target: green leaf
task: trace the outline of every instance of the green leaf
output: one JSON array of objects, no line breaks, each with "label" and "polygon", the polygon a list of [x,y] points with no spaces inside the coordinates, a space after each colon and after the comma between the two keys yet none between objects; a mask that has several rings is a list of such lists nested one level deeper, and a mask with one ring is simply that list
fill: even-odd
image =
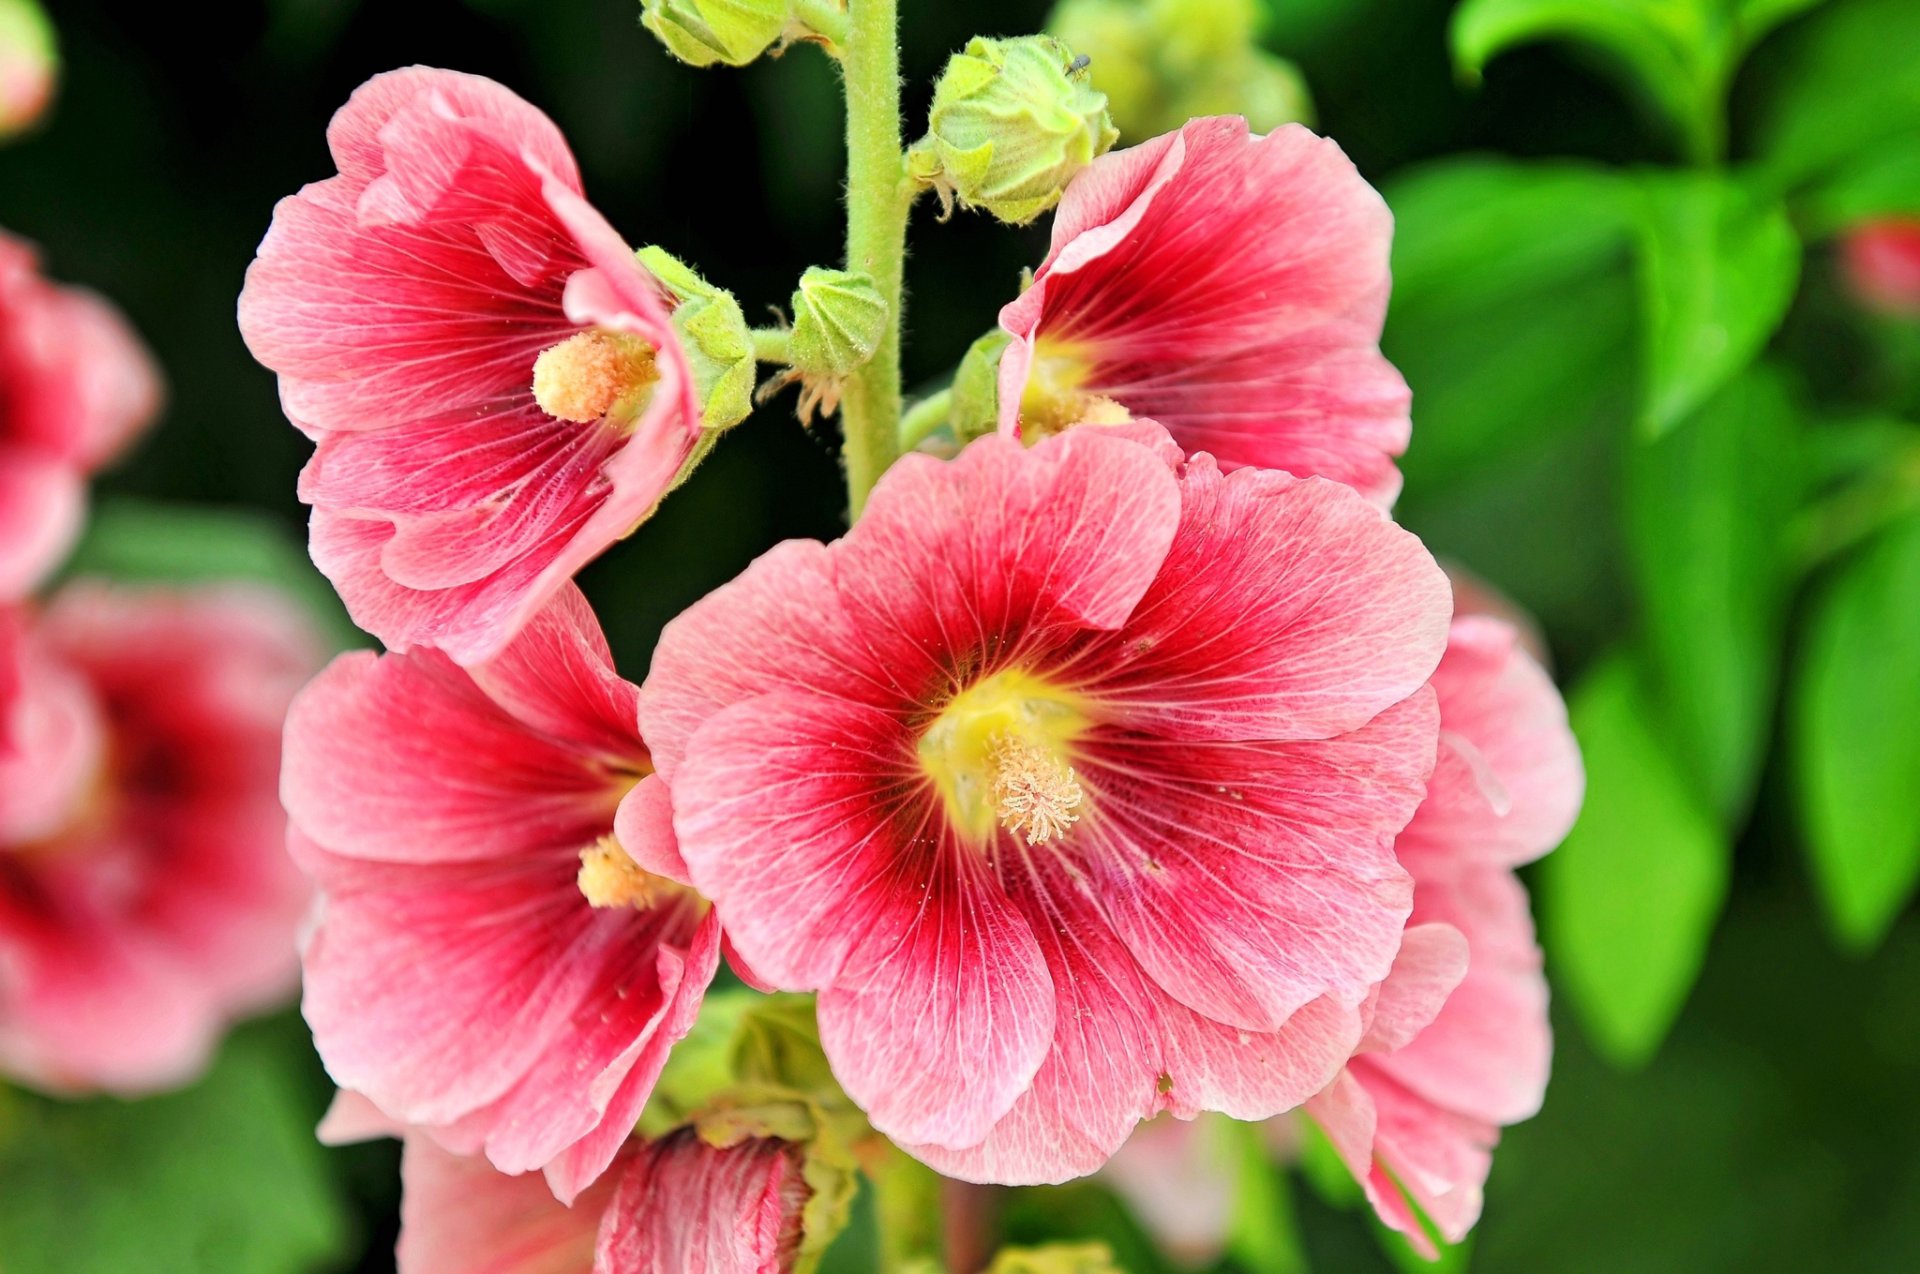
[{"label": "green leaf", "polygon": [[1751,795],[1770,728],[1789,575],[1785,536],[1800,493],[1797,414],[1778,373],[1758,367],[1724,389],[1695,414],[1664,437],[1635,447],[1628,466],[1626,522],[1656,700],[1685,770],[1729,829],[1737,827]]},{"label": "green leaf", "polygon": [[1465,0],[1453,14],[1450,37],[1454,60],[1464,76],[1476,81],[1491,58],[1510,48],[1539,40],[1569,40],[1609,56],[1686,141],[1688,153],[1696,159],[1717,158],[1724,146],[1724,101],[1728,85],[1744,54],[1773,26],[1821,0]]},{"label": "green leaf", "polygon": [[1675,758],[1671,757],[1632,662],[1616,654],[1594,669],[1572,695],[1571,718],[1585,756],[1588,784],[1582,815],[1564,844],[1543,863],[1542,904],[1552,968],[1595,1043],[1617,1065],[1635,1066],[1649,1059],[1669,1028],[1699,971],[1728,883],[1731,845]]},{"label": "green leaf", "polygon": [[1413,443],[1401,466],[1407,482],[1399,513],[1434,549],[1471,565],[1540,616],[1557,637],[1613,625],[1624,604],[1617,591],[1612,476],[1631,420],[1635,382],[1632,185],[1612,171],[1575,164],[1529,164],[1475,158],[1425,166],[1385,188],[1396,217],[1394,298],[1382,344],[1413,387]]},{"label": "green leaf", "polygon": [[100,501],[90,514],[86,533],[66,568],[67,576],[96,575],[127,582],[177,584],[236,580],[267,584],[288,593],[310,610],[337,646],[365,644],[330,587],[280,520],[254,510],[158,502],[122,497]]},{"label": "green leaf", "polygon": [[1849,167],[1875,165],[1883,155],[1911,155],[1920,122],[1920,7],[1909,0],[1848,0],[1828,8],[1783,39],[1781,64],[1756,113],[1753,146],[1771,177],[1784,189],[1844,178]]},{"label": "green leaf", "polygon": [[1631,312],[1627,267],[1631,244],[1631,189],[1606,170],[1573,164],[1528,165],[1475,158],[1429,166],[1388,186],[1386,194],[1397,220],[1393,260],[1395,289],[1383,345],[1414,389],[1415,443],[1408,456],[1409,482],[1437,483],[1551,433],[1576,428],[1610,387],[1619,383]]},{"label": "green leaf", "polygon": [[1652,437],[1675,426],[1754,359],[1783,318],[1799,277],[1800,245],[1783,204],[1756,198],[1741,186],[1711,173],[1660,175],[1645,180],[1640,224],[1644,367],[1640,425]]},{"label": "green leaf", "polygon": [[198,1274],[205,1271],[245,1271],[249,1274],[300,1274],[326,1267],[343,1255],[346,1220],[312,1131],[313,1116],[291,1075],[291,1059],[258,1031],[244,1031],[229,1042],[207,1078],[184,1092],[133,1103],[104,1099],[70,1104],[18,1094],[0,1110],[0,1260],[8,1274]]},{"label": "green leaf", "polygon": [[1891,528],[1846,564],[1816,605],[1795,687],[1792,732],[1802,820],[1816,883],[1837,937],[1850,948],[1864,950],[1878,944],[1920,880],[1920,705],[1920,516]]}]

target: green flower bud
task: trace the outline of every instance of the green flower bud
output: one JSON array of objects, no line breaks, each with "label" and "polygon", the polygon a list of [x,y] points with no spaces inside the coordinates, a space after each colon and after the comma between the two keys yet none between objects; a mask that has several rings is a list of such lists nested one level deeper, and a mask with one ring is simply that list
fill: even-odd
[{"label": "green flower bud", "polygon": [[741,67],[755,60],[786,33],[790,20],[790,0],[642,0],[642,24],[655,34],[675,57],[699,68],[718,63]]},{"label": "green flower bud", "polygon": [[1198,79],[1187,93],[1177,99],[1171,114],[1181,120],[1209,115],[1236,114],[1245,117],[1252,131],[1262,134],[1287,123],[1312,124],[1315,115],[1311,95],[1300,72],[1292,63],[1259,49],[1247,49],[1237,58],[1226,61],[1216,76]]},{"label": "green flower bud", "polygon": [[797,411],[802,422],[809,423],[816,409],[830,416],[836,409],[846,379],[870,360],[888,329],[888,306],[869,275],[859,272],[811,267],[804,273],[792,298],[794,320],[789,349],[790,371],[778,379],[781,384],[797,378],[803,386]]},{"label": "green flower bud", "polygon": [[1115,124],[1124,138],[1137,141],[1174,130],[1193,117],[1223,114],[1242,114],[1257,133],[1291,122],[1312,122],[1312,100],[1296,67],[1262,50],[1256,42],[1259,12],[1253,0],[1062,0],[1047,20],[1047,29],[1093,60]]},{"label": "green flower bud", "polygon": [[1006,223],[1024,224],[1056,204],[1068,180],[1112,146],[1117,137],[1108,114],[1106,96],[1093,88],[1084,65],[1063,42],[1046,35],[1003,40],[977,37],[950,60],[936,87],[927,135],[909,155],[913,176],[937,190],[946,205],[956,196],[963,205],[982,208]]},{"label": "green flower bud", "polygon": [[1101,1242],[1083,1243],[1052,1243],[1034,1247],[1002,1249],[983,1274],[1124,1274],[1109,1247]]},{"label": "green flower bud", "polygon": [[54,29],[35,0],[0,0],[0,141],[23,131],[40,119],[52,97],[59,69],[59,62]]},{"label": "green flower bud", "polygon": [[995,431],[998,423],[998,401],[997,382],[1001,357],[1011,338],[1005,331],[995,329],[975,341],[961,361],[952,382],[949,412],[949,425],[958,444],[963,445],[976,438]]},{"label": "green flower bud", "polygon": [[755,365],[751,334],[739,306],[730,293],[706,283],[697,273],[657,246],[648,246],[637,253],[641,263],[663,283],[676,301],[670,318],[685,351],[694,378],[696,395],[702,406],[702,424],[709,430],[723,430],[745,419],[751,410]]}]

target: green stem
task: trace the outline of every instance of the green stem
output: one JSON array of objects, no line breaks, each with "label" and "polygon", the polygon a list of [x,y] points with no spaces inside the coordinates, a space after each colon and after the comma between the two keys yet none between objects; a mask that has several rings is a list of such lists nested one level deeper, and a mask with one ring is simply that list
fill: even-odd
[{"label": "green stem", "polygon": [[875,1213],[881,1258],[880,1269],[892,1271],[919,1261],[939,1262],[942,1252],[942,1178],[896,1148],[888,1147],[885,1159],[868,1171],[868,1179],[874,1191]]},{"label": "green stem", "polygon": [[900,337],[905,230],[913,192],[905,177],[902,146],[896,0],[849,0],[848,30],[842,63],[847,103],[847,268],[868,272],[888,307],[888,325],[871,361],[851,378],[841,408],[851,518],[857,518],[874,483],[899,454],[899,422],[901,411]]},{"label": "green stem", "polygon": [[791,331],[785,328],[755,328],[750,331],[756,361],[785,365],[790,359]]},{"label": "green stem", "polygon": [[911,451],[931,434],[946,425],[950,412],[952,392],[948,387],[916,402],[905,411],[899,426],[901,453]]}]

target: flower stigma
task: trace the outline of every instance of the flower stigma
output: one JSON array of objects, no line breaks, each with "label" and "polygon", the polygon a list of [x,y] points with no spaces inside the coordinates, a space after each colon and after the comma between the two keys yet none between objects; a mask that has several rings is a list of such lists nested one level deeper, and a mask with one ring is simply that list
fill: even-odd
[{"label": "flower stigma", "polygon": [[921,767],[939,792],[954,826],[971,841],[985,843],[999,826],[1035,845],[1063,838],[1081,818],[1085,794],[1071,764],[1072,744],[1092,725],[1083,700],[1069,691],[1024,670],[1008,668],[955,693],[923,733],[916,748]]},{"label": "flower stigma", "polygon": [[622,424],[637,416],[646,401],[646,392],[658,378],[653,349],[637,337],[597,330],[580,331],[541,352],[534,362],[532,392],[540,408],[557,419],[575,423],[590,423],[610,416]]}]

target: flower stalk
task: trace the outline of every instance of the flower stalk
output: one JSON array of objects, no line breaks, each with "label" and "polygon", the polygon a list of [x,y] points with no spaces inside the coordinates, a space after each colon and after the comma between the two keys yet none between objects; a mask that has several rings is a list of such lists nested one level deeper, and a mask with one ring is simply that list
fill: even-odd
[{"label": "flower stalk", "polygon": [[900,454],[898,433],[901,410],[900,340],[905,232],[914,191],[906,178],[902,147],[896,0],[849,0],[847,40],[842,61],[847,109],[847,269],[866,272],[887,304],[888,324],[871,361],[850,378],[841,407],[850,519],[858,517],[875,482]]}]

